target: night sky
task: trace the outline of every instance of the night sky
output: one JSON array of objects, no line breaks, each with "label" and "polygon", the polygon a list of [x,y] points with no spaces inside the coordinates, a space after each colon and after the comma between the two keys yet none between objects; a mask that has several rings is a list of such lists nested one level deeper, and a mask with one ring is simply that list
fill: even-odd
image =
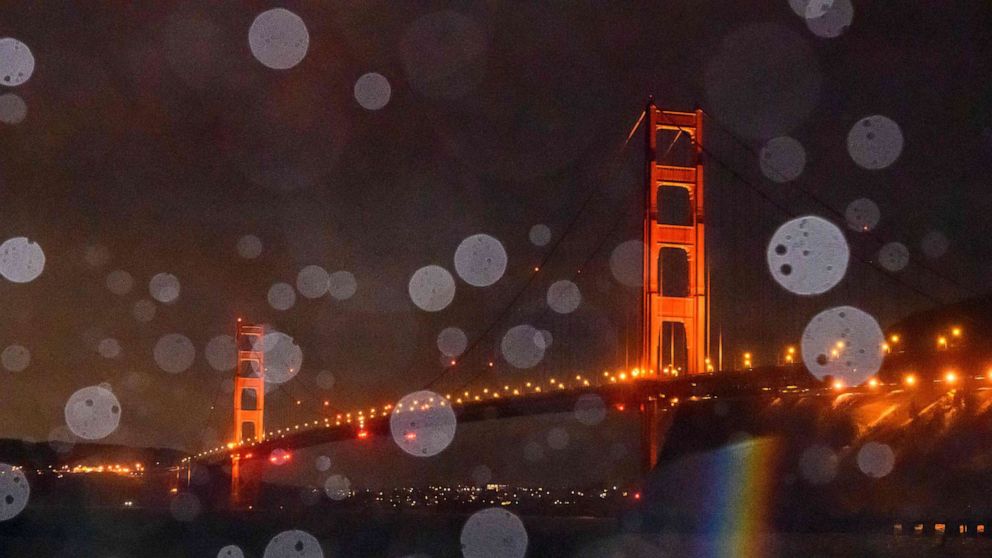
[{"label": "night sky", "polygon": [[[0,125],[0,240],[22,235],[41,244],[47,260],[40,278],[25,284],[0,281],[0,348],[17,343],[31,350],[30,366],[17,372],[0,369],[0,436],[39,440],[65,436],[63,407],[74,390],[107,381],[120,400],[124,419],[106,442],[200,450],[230,436],[230,372],[214,371],[203,354],[209,340],[233,332],[237,316],[290,334],[304,351],[302,372],[267,398],[268,424],[280,425],[314,418],[324,398],[339,410],[386,403],[425,386],[443,371],[435,336],[449,325],[464,328],[473,349],[433,387],[442,394],[479,375],[476,386],[617,368],[638,350],[639,291],[615,281],[608,262],[615,247],[641,235],[643,136],[624,141],[651,94],[663,108],[707,110],[708,179],[707,196],[715,332],[722,327],[726,356],[750,350],[765,364],[787,343],[796,343],[808,318],[826,308],[848,303],[874,314],[884,326],[912,312],[986,291],[992,283],[990,228],[992,135],[992,9],[985,1],[937,3],[857,2],[851,27],[837,38],[818,38],[785,2],[637,2],[623,3],[398,2],[365,0],[328,3],[290,2],[281,5],[303,18],[310,36],[306,57],[287,71],[267,68],[249,50],[248,31],[256,15],[274,6],[257,2],[111,3],[85,10],[26,2],[5,3],[0,32],[29,46],[37,64],[28,83],[0,91],[16,93],[28,107],[24,122]],[[846,278],[826,295],[799,298],[773,282],[764,260],[773,231],[791,216],[817,214],[844,227],[853,257]],[[461,240],[481,232],[501,240],[509,257],[505,275],[492,287],[474,287],[457,278],[456,299],[446,310],[428,314],[411,303],[406,284],[417,269],[435,263],[454,273],[453,256]],[[896,163],[883,170],[866,170],[855,165],[846,147],[847,132],[859,119],[878,113],[898,122],[906,143]],[[292,309],[277,311],[266,300],[273,283],[294,283],[307,264],[354,273],[358,291],[348,300],[297,298]],[[536,369],[516,370],[498,354],[505,330],[524,322],[553,332],[554,342]],[[808,162],[797,180],[782,184],[764,178],[754,154],[772,137],[790,135],[804,146]],[[197,348],[193,366],[175,375],[162,370],[151,356],[157,339],[172,332],[187,336]],[[157,303],[150,322],[135,319],[134,304],[150,300],[149,280],[163,271],[177,276],[182,290],[174,303]],[[379,110],[363,109],[354,96],[355,81],[368,72],[383,74],[392,88],[389,103]],[[882,220],[871,234],[854,233],[842,221],[848,203],[865,196],[879,205]],[[577,311],[563,315],[547,310],[547,286],[560,279],[575,280],[583,296]],[[891,240],[910,247],[910,266],[894,274],[873,264],[879,247]],[[946,254],[928,259],[920,243],[933,230],[949,239]],[[264,248],[257,259],[240,258],[236,246],[243,235],[257,235]],[[124,269],[135,282],[125,295],[108,290],[107,275]],[[535,247],[527,235],[536,223],[551,227],[551,244]],[[102,357],[97,346],[108,337],[120,342],[120,356]],[[336,379],[331,390],[316,385],[324,369]]]}]

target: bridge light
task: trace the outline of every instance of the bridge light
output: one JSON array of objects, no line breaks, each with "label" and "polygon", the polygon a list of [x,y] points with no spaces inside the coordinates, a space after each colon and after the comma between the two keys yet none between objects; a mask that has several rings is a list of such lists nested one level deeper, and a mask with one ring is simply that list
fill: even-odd
[{"label": "bridge light", "polygon": [[363,429],[357,432],[357,438],[360,439],[367,439],[369,435],[368,431],[367,431]]},{"label": "bridge light", "polygon": [[232,449],[235,447],[235,443],[234,442],[230,442],[226,444],[228,449]]},{"label": "bridge light", "polygon": [[622,381],[626,380],[627,375],[626,374],[625,372],[621,372],[619,375],[619,379]]},{"label": "bridge light", "polygon": [[952,328],[951,333],[953,337],[961,337],[962,333],[962,328],[956,326]]},{"label": "bridge light", "polygon": [[944,336],[938,336],[937,339],[937,345],[939,349],[946,349],[947,347],[947,338]]},{"label": "bridge light", "polygon": [[889,344],[885,342],[884,341],[881,345],[882,350],[887,354],[891,352],[891,348]]},{"label": "bridge light", "polygon": [[795,354],[795,348],[794,346],[790,346],[787,348],[787,352],[790,356],[791,355]]},{"label": "bridge light", "polygon": [[958,381],[958,377],[955,371],[950,370],[945,373],[944,378],[945,382],[949,384],[954,384]]},{"label": "bridge light", "polygon": [[896,344],[899,343],[901,338],[899,334],[892,334],[889,339],[892,344]]},{"label": "bridge light", "polygon": [[868,386],[873,389],[877,388],[878,386],[878,380],[875,378],[870,378],[868,382]]},{"label": "bridge light", "polygon": [[833,383],[833,388],[838,391],[843,390],[844,386],[844,383],[840,380],[835,380]]}]

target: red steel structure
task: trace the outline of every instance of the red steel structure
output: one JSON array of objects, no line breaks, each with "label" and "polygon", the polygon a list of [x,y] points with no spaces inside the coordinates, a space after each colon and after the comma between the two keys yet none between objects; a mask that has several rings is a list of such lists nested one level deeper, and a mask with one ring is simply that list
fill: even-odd
[{"label": "red steel structure", "polygon": [[[262,344],[265,326],[243,323],[240,317],[237,322],[235,339],[237,352],[237,359],[235,371],[234,407],[234,435],[231,447],[263,439],[265,435],[264,426],[264,356]],[[232,459],[232,495],[236,504],[242,500],[242,475],[239,456],[235,455]]]},{"label": "red steel structure", "polygon": [[[704,172],[702,161],[703,129],[703,113],[701,109],[691,112],[677,112],[659,109],[651,99],[646,107],[646,158],[643,289],[641,370],[650,375],[665,373],[663,353],[671,346],[670,363],[675,370],[677,329],[675,323],[684,326],[684,344],[679,342],[679,355],[684,349],[686,374],[707,373],[709,312],[705,241]],[[671,197],[662,195],[663,189],[683,189],[687,199],[687,215],[670,223],[670,212],[663,211],[662,200]],[[684,252],[687,278],[666,277],[662,266],[663,253]],[[687,287],[684,292],[674,293],[665,287],[667,283]],[[669,343],[663,343],[664,323],[671,323]],[[659,137],[665,150],[659,154]]]}]

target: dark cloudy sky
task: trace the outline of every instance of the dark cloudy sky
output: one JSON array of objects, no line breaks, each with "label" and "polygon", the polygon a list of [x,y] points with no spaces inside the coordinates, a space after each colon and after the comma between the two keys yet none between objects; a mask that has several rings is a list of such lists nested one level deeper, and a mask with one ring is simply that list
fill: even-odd
[{"label": "dark cloudy sky", "polygon": [[[807,319],[824,308],[849,303],[875,314],[884,325],[915,309],[985,291],[990,284],[989,173],[992,156],[992,8],[984,1],[940,3],[857,2],[852,26],[838,38],[818,38],[785,2],[402,2],[397,1],[285,2],[307,25],[310,43],[303,62],[285,71],[264,67],[249,50],[248,31],[256,15],[274,6],[261,2],[109,3],[82,11],[69,3],[8,2],[0,10],[0,33],[28,44],[37,63],[30,81],[13,89],[29,109],[24,122],[0,127],[0,237],[25,236],[41,244],[48,261],[40,278],[23,285],[0,280],[0,348],[19,343],[31,351],[31,364],[21,372],[0,371],[0,435],[45,439],[62,424],[65,400],[78,388],[108,381],[122,402],[124,421],[106,441],[197,449],[229,435],[230,395],[202,352],[211,337],[232,332],[235,317],[264,322],[294,337],[304,351],[303,371],[268,399],[270,425],[306,419],[324,397],[340,409],[383,403],[422,387],[441,371],[435,337],[446,326],[460,326],[477,345],[438,390],[452,389],[494,360],[475,385],[618,366],[636,348],[638,293],[613,279],[608,258],[617,244],[640,236],[643,154],[640,134],[625,148],[623,140],[651,93],[662,107],[708,111],[707,141],[722,163],[710,162],[708,197],[715,329],[722,327],[728,354],[750,348],[766,363],[774,350],[797,340]],[[896,275],[853,259],[845,281],[825,295],[800,299],[773,283],[764,260],[771,232],[792,215],[816,213],[839,223],[846,204],[863,196],[877,202],[882,219],[873,236],[846,231],[852,254],[871,261],[884,241],[902,241],[911,251],[909,267]],[[458,279],[456,300],[441,313],[417,310],[406,294],[412,272],[430,263],[448,267],[462,238],[484,232],[504,242],[509,259],[506,273],[493,287],[475,288]],[[867,171],[854,164],[846,149],[847,132],[857,120],[877,113],[898,122],[906,143],[898,160],[885,170]],[[294,283],[300,269],[309,264],[353,272],[359,289],[350,300],[298,298],[293,308],[277,312],[265,299],[272,283]],[[550,329],[555,343],[536,370],[516,371],[497,355],[500,337],[520,322]],[[782,185],[763,178],[753,151],[782,134],[803,144],[809,162],[798,180]],[[198,351],[192,367],[174,376],[160,369],[151,356],[156,341],[167,332],[189,336]],[[148,295],[148,280],[161,271],[178,277],[182,294],[144,323],[133,318],[132,305]],[[364,110],[352,96],[356,80],[369,71],[387,76],[393,95],[381,111]],[[584,297],[579,310],[564,317],[546,311],[545,289],[557,279],[575,279]],[[927,259],[919,244],[931,230],[947,236],[950,249],[938,259]],[[104,281],[113,270],[127,270],[136,286],[126,295],[111,294]],[[247,233],[262,239],[263,252],[255,261],[240,258],[234,246]],[[527,231],[540,222],[551,228],[555,250],[530,244]],[[96,344],[107,337],[119,341],[123,353],[112,360],[99,355]],[[314,382],[321,369],[333,372],[335,386],[323,391]],[[547,265],[507,312],[537,264],[548,257]],[[106,250],[106,262],[85,257]]]}]

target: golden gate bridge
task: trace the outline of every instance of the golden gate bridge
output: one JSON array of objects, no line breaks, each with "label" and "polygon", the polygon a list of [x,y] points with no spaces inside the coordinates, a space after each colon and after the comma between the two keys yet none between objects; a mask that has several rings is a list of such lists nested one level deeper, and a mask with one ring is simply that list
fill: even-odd
[{"label": "golden gate bridge", "polygon": [[[835,397],[837,392],[888,395],[913,387],[919,380],[913,373],[890,382],[874,377],[863,385],[823,384],[813,378],[789,351],[783,365],[754,370],[749,353],[745,358],[743,372],[724,371],[721,342],[716,360],[712,356],[710,269],[707,262],[704,163],[713,160],[703,143],[703,111],[678,112],[659,109],[651,100],[628,136],[628,142],[643,123],[645,131],[645,172],[643,230],[643,274],[640,318],[641,348],[635,367],[598,373],[569,374],[476,387],[465,381],[458,389],[434,394],[404,410],[402,401],[331,412],[326,400],[322,416],[296,424],[273,427],[265,423],[265,355],[261,345],[265,327],[238,320],[236,334],[237,357],[233,401],[233,440],[189,456],[174,468],[176,482],[188,484],[194,464],[230,464],[232,504],[248,506],[265,468],[292,459],[289,450],[340,441],[361,440],[390,433],[389,420],[392,414],[448,406],[455,412],[459,423],[572,411],[581,397],[594,394],[608,410],[637,412],[640,418],[640,466],[645,475],[656,466],[665,432],[678,405],[716,398],[746,398],[766,395]],[[684,214],[673,219],[663,206],[674,189],[687,201]],[[677,253],[679,277],[672,277],[661,261]],[[955,375],[935,380],[952,386],[966,378]],[[669,146],[659,151],[659,138]]]}]

